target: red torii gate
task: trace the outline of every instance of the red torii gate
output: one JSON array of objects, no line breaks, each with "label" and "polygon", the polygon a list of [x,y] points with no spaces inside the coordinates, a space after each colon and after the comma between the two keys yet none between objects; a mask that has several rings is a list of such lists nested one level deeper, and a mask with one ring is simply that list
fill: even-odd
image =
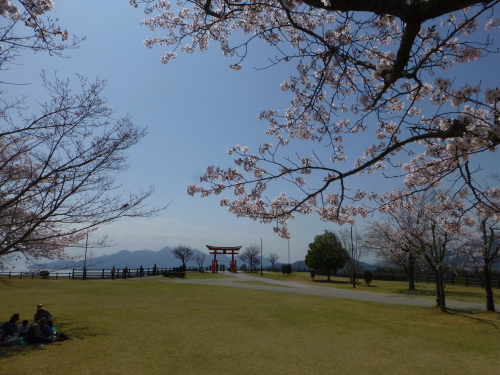
[{"label": "red torii gate", "polygon": [[240,250],[242,246],[232,247],[225,247],[206,245],[210,252],[211,250],[210,254],[214,254],[214,258],[212,262],[212,272],[217,272],[218,270],[218,262],[216,258],[217,253],[218,254],[226,254],[231,251],[232,258],[229,269],[230,272],[237,272],[236,261],[233,256]]}]

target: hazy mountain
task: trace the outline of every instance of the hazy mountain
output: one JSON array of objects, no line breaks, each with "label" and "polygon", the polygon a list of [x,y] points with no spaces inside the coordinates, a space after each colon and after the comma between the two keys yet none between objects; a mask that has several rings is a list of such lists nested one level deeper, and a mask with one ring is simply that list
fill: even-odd
[{"label": "hazy mountain", "polygon": [[[109,269],[113,267],[121,269],[126,266],[133,269],[138,268],[142,265],[145,268],[152,268],[156,263],[158,267],[178,267],[182,265],[182,262],[174,256],[170,247],[166,247],[158,251],[146,250],[133,251],[123,250],[111,255],[105,255],[88,259],[87,268],[92,269]],[[194,258],[199,254],[205,254],[204,267],[210,266],[213,259],[213,255],[201,251],[193,248]],[[218,254],[217,256],[218,264],[229,268],[231,257],[230,255]],[[53,269],[59,269],[66,266],[67,261],[55,261],[47,264],[42,268]],[[193,260],[187,262],[186,267],[198,267],[197,263]],[[267,259],[263,258],[263,268],[271,267],[271,263]],[[238,268],[244,263],[238,255],[234,257],[237,261]],[[275,268],[280,268],[282,263],[275,262]],[[74,267],[76,268],[83,268],[83,263]]]},{"label": "hazy mountain", "polygon": [[[87,268],[92,269],[109,269],[113,267],[121,269],[126,266],[133,269],[138,268],[142,265],[145,268],[152,268],[155,264],[159,267],[178,267],[183,264],[179,259],[175,258],[170,247],[166,247],[158,251],[146,250],[133,251],[123,250],[111,255],[105,255],[88,259]],[[67,261],[55,261],[47,264],[42,268],[53,269],[57,269],[66,268]],[[214,256],[193,248],[195,258],[199,254],[205,254],[204,267],[210,266]],[[223,264],[228,268],[230,264],[231,255],[216,255],[219,265]],[[304,261],[298,261],[291,264],[294,270],[308,268]],[[379,265],[373,265],[361,262],[362,267],[373,270]],[[271,263],[264,257],[263,264],[264,269],[271,267]],[[197,263],[193,260],[186,263],[187,267],[198,267]],[[237,256],[235,256],[238,268],[245,263]],[[282,262],[275,261],[275,269],[281,269]],[[75,266],[71,266],[68,268],[83,268],[83,263]]]},{"label": "hazy mountain", "polygon": [[[178,267],[182,265],[182,262],[174,256],[170,247],[166,247],[158,251],[145,250],[133,251],[123,250],[113,254],[94,257],[88,261],[87,268],[108,269],[115,267],[120,269],[126,266],[130,268],[139,268],[141,265],[145,268],[152,268],[155,264],[159,267]],[[195,258],[199,254],[205,254],[205,259],[204,266],[209,266],[213,259],[213,255],[208,254],[193,248]],[[45,268],[50,269],[58,269],[65,266],[66,261],[55,261],[50,263],[46,264]],[[217,255],[217,259],[219,263],[229,267],[231,258],[226,255]],[[197,267],[196,261],[192,260],[187,262],[186,267]],[[81,264],[80,268],[84,268]]]}]

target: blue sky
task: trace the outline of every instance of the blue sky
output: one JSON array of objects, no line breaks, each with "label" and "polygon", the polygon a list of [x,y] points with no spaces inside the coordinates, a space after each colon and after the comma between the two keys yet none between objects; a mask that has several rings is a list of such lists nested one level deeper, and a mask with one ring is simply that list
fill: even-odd
[{"label": "blue sky", "polygon": [[[246,218],[237,218],[219,206],[219,197],[201,198],[187,196],[186,186],[196,182],[208,165],[232,166],[232,158],[227,155],[226,149],[237,144],[249,146],[254,151],[262,142],[274,142],[273,138],[264,134],[267,124],[257,118],[261,110],[287,108],[291,96],[280,91],[279,84],[293,74],[295,63],[258,71],[253,68],[265,65],[268,49],[262,44],[256,44],[242,70],[237,72],[229,69],[229,65],[237,62],[223,56],[218,45],[213,44],[206,53],[182,54],[166,66],[159,62],[167,47],[145,48],[143,42],[152,32],[138,23],[146,16],[140,11],[129,6],[126,0],[74,0],[64,2],[56,1],[51,17],[60,18],[60,24],[72,34],[86,38],[79,49],[68,53],[72,58],[63,59],[42,54],[26,53],[8,73],[10,80],[31,84],[9,88],[10,95],[28,93],[31,100],[43,100],[39,74],[43,68],[49,77],[56,72],[59,77],[74,77],[75,72],[92,79],[96,77],[109,80],[105,93],[111,106],[117,109],[117,116],[132,114],[136,123],[148,127],[148,136],[137,146],[129,152],[130,169],[118,177],[124,192],[137,191],[154,183],[157,190],[148,203],[153,206],[162,206],[172,201],[167,210],[157,218],[125,219],[100,228],[96,235],[107,234],[114,239],[115,247],[97,250],[96,256],[124,250],[156,250],[181,243],[205,251],[205,244],[225,246],[248,245],[263,241],[264,254],[277,251],[281,261],[287,261],[287,241],[274,234],[270,225],[263,225]],[[321,222],[315,213],[304,217],[299,217],[290,224],[292,237],[290,241],[291,261],[303,260],[310,242],[326,229],[337,230],[338,226]],[[353,179],[354,187],[370,185],[374,190],[400,186],[399,182],[372,175]],[[298,147],[308,155],[317,144],[304,142]],[[497,59],[481,66],[486,77],[494,68]],[[276,189],[287,190],[287,185],[278,185]],[[467,71],[460,66],[454,74]],[[486,156],[493,162],[496,155]]]}]

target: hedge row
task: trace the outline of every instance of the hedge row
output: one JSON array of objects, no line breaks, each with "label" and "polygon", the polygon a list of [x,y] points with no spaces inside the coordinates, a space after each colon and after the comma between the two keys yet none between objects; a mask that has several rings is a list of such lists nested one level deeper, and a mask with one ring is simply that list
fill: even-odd
[{"label": "hedge row", "polygon": [[164,277],[168,277],[173,278],[173,277],[184,278],[186,274],[186,272],[179,272],[167,271],[163,271],[162,273]]}]

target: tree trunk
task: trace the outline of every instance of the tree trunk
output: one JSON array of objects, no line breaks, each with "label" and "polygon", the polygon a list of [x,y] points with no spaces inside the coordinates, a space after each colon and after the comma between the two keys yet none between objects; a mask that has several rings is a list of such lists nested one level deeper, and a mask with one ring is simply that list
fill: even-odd
[{"label": "tree trunk", "polygon": [[354,263],[352,267],[352,282],[353,288],[356,288],[356,267],[355,262],[352,263]]},{"label": "tree trunk", "polygon": [[330,278],[330,273],[328,270],[327,275],[327,280],[330,281],[331,281]]},{"label": "tree trunk", "polygon": [[483,269],[484,271],[484,279],[486,295],[486,305],[487,311],[495,311],[494,301],[494,297],[491,282],[490,264],[485,264]]},{"label": "tree trunk", "polygon": [[441,270],[437,268],[436,273],[436,286],[437,296],[436,300],[437,304],[440,308],[441,311],[446,311],[445,291],[444,290],[443,275]]},{"label": "tree trunk", "polygon": [[438,270],[434,270],[435,274],[435,278],[436,296],[436,305],[439,306],[440,304],[440,293],[439,278],[438,274],[439,274]]},{"label": "tree trunk", "polygon": [[415,286],[414,276],[415,272],[415,267],[414,260],[413,262],[411,255],[409,259],[408,274],[409,286],[409,290],[414,290],[416,289]]}]

